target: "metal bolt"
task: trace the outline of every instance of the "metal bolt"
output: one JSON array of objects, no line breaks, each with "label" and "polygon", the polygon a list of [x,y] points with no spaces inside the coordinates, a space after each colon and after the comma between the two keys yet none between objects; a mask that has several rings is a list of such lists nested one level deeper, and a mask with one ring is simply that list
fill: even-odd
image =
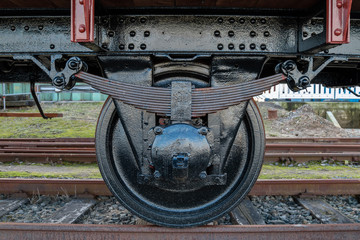
[{"label": "metal bolt", "polygon": [[113,37],[115,33],[113,32],[115,31],[109,31],[108,34],[109,37]]},{"label": "metal bolt", "polygon": [[235,35],[233,31],[229,31],[228,34],[229,37],[233,37]]},{"label": "metal bolt", "polygon": [[133,37],[137,34],[136,33],[135,31],[131,31],[130,34],[131,37]]},{"label": "metal bolt", "polygon": [[84,33],[86,29],[85,26],[86,25],[81,24],[79,27],[79,31],[80,33]]},{"label": "metal bolt", "polygon": [[141,44],[140,47],[143,51],[144,50],[146,49],[146,44]]},{"label": "metal bolt", "polygon": [[134,44],[130,43],[128,46],[129,49],[132,50],[135,48]]},{"label": "metal bolt", "polygon": [[159,135],[163,133],[163,128],[162,128],[158,126],[154,128],[154,133],[157,135]]},{"label": "metal bolt", "polygon": [[70,61],[69,64],[69,68],[73,70],[77,68],[79,63],[75,61]]},{"label": "metal bolt", "polygon": [[130,17],[130,22],[133,23],[137,22],[136,21],[136,18],[132,17],[131,19]]},{"label": "metal bolt", "polygon": [[337,6],[338,8],[342,8],[343,5],[341,1],[337,1]]},{"label": "metal bolt", "polygon": [[255,49],[256,47],[257,46],[253,43],[251,44],[250,45],[250,49]]},{"label": "metal bolt", "polygon": [[153,174],[155,179],[159,179],[161,177],[161,173],[157,170],[155,170],[154,174]]},{"label": "metal bolt", "polygon": [[228,23],[232,23],[231,24],[235,22],[235,19],[234,18],[230,18],[228,21],[230,22]]},{"label": "metal bolt", "polygon": [[144,37],[149,37],[150,36],[150,32],[149,31],[145,31],[144,33]]},{"label": "metal bolt", "polygon": [[255,37],[256,36],[256,32],[255,31],[251,31],[250,34],[251,37]]},{"label": "metal bolt", "polygon": [[65,79],[61,76],[56,76],[53,80],[53,84],[58,87],[63,86]]},{"label": "metal bolt", "polygon": [[200,179],[205,179],[207,177],[207,173],[204,171],[202,171],[202,173],[201,171],[199,175]]},{"label": "metal bolt", "polygon": [[82,6],[84,4],[84,0],[79,0],[79,2]]},{"label": "metal bolt", "polygon": [[256,19],[252,18],[250,21],[251,24],[255,24],[256,23]]},{"label": "metal bolt", "polygon": [[223,23],[223,19],[222,18],[218,18],[217,22],[218,20],[218,23]]},{"label": "metal bolt", "polygon": [[16,27],[15,26],[11,26],[11,30],[14,31],[15,31]]},{"label": "metal bolt", "polygon": [[239,46],[240,50],[244,50],[245,48],[245,44],[240,44]]},{"label": "metal bolt", "polygon": [[50,49],[54,49],[55,47],[55,45],[54,44],[50,44]]},{"label": "metal bolt", "polygon": [[263,18],[259,21],[263,24],[266,24],[266,19]]},{"label": "metal bolt", "polygon": [[107,43],[102,43],[101,47],[104,49],[108,49],[108,47]]},{"label": "metal bolt", "polygon": [[297,66],[293,63],[295,62],[289,62],[285,65],[285,69],[288,71],[293,71],[296,67]]},{"label": "metal bolt", "polygon": [[29,26],[25,26],[24,28],[26,32],[27,31],[29,30]]},{"label": "metal bolt", "polygon": [[244,18],[240,18],[239,22],[242,24],[246,23],[245,22],[245,19]]},{"label": "metal bolt", "polygon": [[43,25],[39,25],[38,28],[39,30],[43,30]]},{"label": "metal bolt", "polygon": [[308,35],[308,33],[307,32],[303,32],[303,37],[305,37],[305,39]]},{"label": "metal bolt", "polygon": [[267,48],[265,44],[261,44],[260,48],[262,49],[260,50],[266,50],[266,48]]},{"label": "metal bolt", "polygon": [[234,49],[234,44],[230,43],[228,46],[228,47],[230,50]]},{"label": "metal bolt", "polygon": [[119,47],[120,50],[124,50],[125,49],[125,45],[124,44],[120,44]]},{"label": "metal bolt", "polygon": [[108,23],[108,19],[107,18],[103,18],[102,21],[103,24],[107,24]]},{"label": "metal bolt", "polygon": [[325,52],[323,53],[328,54],[329,52],[329,50],[327,49],[323,51]]},{"label": "metal bolt", "polygon": [[219,37],[220,35],[220,31],[216,30],[214,33],[214,36]]},{"label": "metal bolt", "polygon": [[305,77],[300,78],[299,83],[301,87],[305,88],[309,86],[310,84],[310,79],[308,77],[304,76]]},{"label": "metal bolt", "polygon": [[140,21],[142,23],[146,23],[147,19],[146,21],[146,18],[141,18]]},{"label": "metal bolt", "polygon": [[264,34],[265,37],[269,37],[270,35],[271,34],[267,31],[265,31]]},{"label": "metal bolt", "polygon": [[206,127],[202,127],[198,130],[199,134],[203,135],[207,135],[208,131],[208,129]]},{"label": "metal bolt", "polygon": [[49,23],[52,24],[54,23],[54,20],[50,20]]},{"label": "metal bolt", "polygon": [[220,183],[220,177],[217,177],[214,179],[215,183]]},{"label": "metal bolt", "polygon": [[316,25],[316,20],[311,20],[311,24],[314,25]]},{"label": "metal bolt", "polygon": [[125,22],[125,19],[124,18],[120,18],[119,20],[119,24],[120,22],[121,24]]},{"label": "metal bolt", "polygon": [[223,48],[223,44],[218,44],[217,48],[219,49],[217,50],[222,50]]},{"label": "metal bolt", "polygon": [[334,33],[337,37],[338,36],[342,34],[342,29],[338,28],[334,31]]}]

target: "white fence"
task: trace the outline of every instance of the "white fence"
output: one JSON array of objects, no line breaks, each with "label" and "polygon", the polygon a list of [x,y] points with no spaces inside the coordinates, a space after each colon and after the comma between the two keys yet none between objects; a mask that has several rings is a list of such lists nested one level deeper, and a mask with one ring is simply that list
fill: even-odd
[{"label": "white fence", "polygon": [[[353,99],[360,100],[360,98],[355,96],[350,92],[341,88],[327,88],[319,84],[313,84],[305,90],[302,90],[298,92],[292,92],[286,84],[279,84],[273,87],[268,91],[264,92],[263,94],[258,97],[261,99],[304,99],[302,100],[309,99],[317,99],[332,100]],[[360,87],[351,87],[350,89],[356,93],[360,94]]]}]

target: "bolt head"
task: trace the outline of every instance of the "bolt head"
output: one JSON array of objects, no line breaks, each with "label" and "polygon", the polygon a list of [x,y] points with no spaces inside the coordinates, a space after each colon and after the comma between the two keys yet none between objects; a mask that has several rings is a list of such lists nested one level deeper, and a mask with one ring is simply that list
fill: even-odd
[{"label": "bolt head", "polygon": [[206,127],[202,127],[198,130],[199,134],[203,135],[207,135],[208,131],[208,129]]},{"label": "bolt head", "polygon": [[157,135],[159,135],[163,133],[163,128],[162,128],[158,126],[154,128],[154,133]]},{"label": "bolt head", "polygon": [[207,177],[207,173],[204,171],[202,171],[202,173],[201,171],[199,175],[200,179],[205,179]]},{"label": "bolt head", "polygon": [[334,33],[337,37],[338,36],[342,34],[342,29],[338,28],[334,31]]},{"label": "bolt head", "polygon": [[337,1],[337,6],[338,8],[342,8],[343,6],[342,2],[341,1]]},{"label": "bolt head", "polygon": [[80,33],[84,33],[86,29],[85,24],[84,26],[83,24],[79,26],[79,31]]},{"label": "bolt head", "polygon": [[84,4],[84,0],[79,0],[79,2],[82,6]]},{"label": "bolt head", "polygon": [[161,173],[157,170],[156,169],[153,175],[155,179],[159,179],[161,177]]}]

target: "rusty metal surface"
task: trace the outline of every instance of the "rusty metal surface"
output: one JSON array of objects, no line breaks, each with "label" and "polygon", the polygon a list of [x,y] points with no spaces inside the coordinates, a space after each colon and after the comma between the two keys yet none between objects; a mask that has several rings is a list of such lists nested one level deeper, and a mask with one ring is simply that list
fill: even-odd
[{"label": "rusty metal surface", "polygon": [[78,224],[74,225],[64,224],[37,224],[15,223],[0,223],[0,239],[12,240],[23,239],[59,239],[63,240],[72,239],[130,239],[176,239],[180,240],[191,239],[249,239],[266,240],[291,239],[295,240],[316,239],[324,239],[328,240],[335,239],[358,239],[360,232],[360,224],[330,224],[322,225],[318,224],[308,225],[275,225],[271,226],[267,225],[243,226],[206,226],[194,228],[180,229],[172,229],[154,226],[146,226],[96,225],[88,225]]},{"label": "rusty metal surface", "polygon": [[[320,195],[360,195],[360,179],[345,179],[328,180],[318,179],[316,180],[258,180],[249,194],[250,195],[297,195],[301,194]],[[111,195],[103,180],[97,179],[93,180],[85,179],[0,179],[0,193],[10,194],[22,192],[30,195],[35,194],[54,195],[58,194],[63,195],[87,194],[98,195]]]},{"label": "rusty metal surface", "polygon": [[94,19],[95,13],[95,0],[71,0],[71,42],[94,42],[94,27],[95,21],[94,23],[95,17]]},{"label": "rusty metal surface", "polygon": [[327,23],[326,42],[332,44],[338,44],[349,43],[350,39],[350,15],[352,3],[352,0],[327,0]]}]

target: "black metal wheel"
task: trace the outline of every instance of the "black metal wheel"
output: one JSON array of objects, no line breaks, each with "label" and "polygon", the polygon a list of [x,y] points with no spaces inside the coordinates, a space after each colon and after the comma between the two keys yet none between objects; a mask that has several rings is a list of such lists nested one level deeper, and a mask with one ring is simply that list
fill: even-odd
[{"label": "black metal wheel", "polygon": [[119,115],[113,100],[109,98],[105,103],[99,118],[96,133],[96,149],[98,162],[101,173],[109,189],[120,202],[124,206],[131,212],[149,222],[159,225],[178,228],[202,225],[219,218],[236,207],[249,192],[257,178],[262,166],[265,146],[265,137],[263,123],[258,109],[254,101],[249,101],[245,114],[237,129],[230,149],[230,153],[223,170],[227,173],[227,181],[225,185],[206,186],[196,190],[186,191],[171,191],[158,188],[154,186],[138,184],[137,178],[138,170],[134,160],[123,152],[134,148],[128,141],[129,137],[127,132],[132,132],[124,128],[122,119]]}]

